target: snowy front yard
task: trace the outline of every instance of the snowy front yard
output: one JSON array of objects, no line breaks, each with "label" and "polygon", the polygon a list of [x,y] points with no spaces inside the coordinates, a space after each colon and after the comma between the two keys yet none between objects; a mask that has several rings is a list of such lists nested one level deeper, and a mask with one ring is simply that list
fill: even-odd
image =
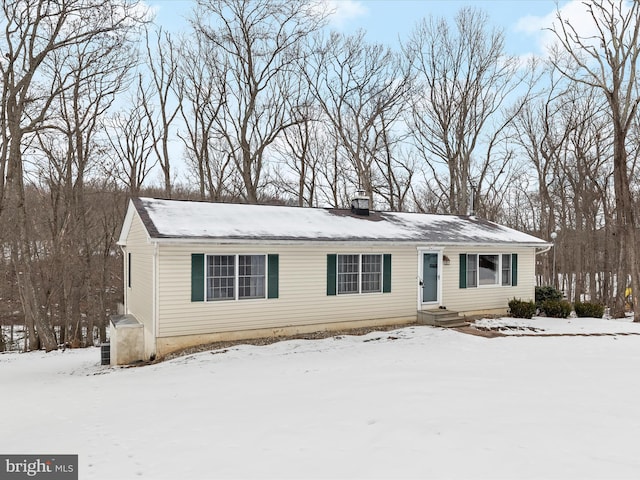
[{"label": "snowy front yard", "polygon": [[[206,352],[140,368],[100,367],[100,349],[0,355],[1,419],[0,453],[79,454],[80,479],[357,478],[563,478],[640,478],[640,458],[637,446],[640,430],[640,335],[521,337],[485,338],[424,326],[352,337],[286,341],[266,346],[239,346],[216,352]],[[556,333],[640,333],[640,324],[590,319],[535,319],[514,322],[537,333],[549,327]]]}]

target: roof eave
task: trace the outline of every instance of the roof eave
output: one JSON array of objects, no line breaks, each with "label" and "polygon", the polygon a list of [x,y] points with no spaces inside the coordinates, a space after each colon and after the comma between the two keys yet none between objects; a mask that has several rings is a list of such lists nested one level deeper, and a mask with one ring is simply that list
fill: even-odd
[{"label": "roof eave", "polygon": [[325,244],[350,244],[354,245],[373,244],[396,244],[419,245],[460,246],[478,247],[483,246],[512,246],[530,248],[543,248],[553,244],[545,242],[520,242],[498,241],[458,241],[460,242],[398,238],[327,238],[316,237],[312,238],[286,237],[271,238],[257,237],[183,237],[156,236],[151,237],[150,241],[162,244],[201,244],[205,243],[218,244],[298,244],[302,243]]}]

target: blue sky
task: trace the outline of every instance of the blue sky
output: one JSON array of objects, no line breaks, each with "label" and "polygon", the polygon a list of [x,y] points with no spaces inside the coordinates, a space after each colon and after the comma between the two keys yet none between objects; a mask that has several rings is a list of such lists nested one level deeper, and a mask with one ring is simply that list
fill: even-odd
[{"label": "blue sky", "polygon": [[[523,18],[530,17],[542,18],[555,11],[555,0],[495,0],[489,1],[471,0],[398,0],[394,1],[378,0],[363,1],[357,2],[363,9],[349,18],[332,21],[333,27],[349,32],[362,28],[367,31],[369,40],[396,45],[398,37],[405,39],[413,29],[417,21],[430,16],[452,19],[461,8],[471,6],[478,8],[488,13],[491,25],[504,29],[508,48],[514,48],[509,53],[518,55],[530,52],[536,41],[536,34],[523,32],[520,25]],[[335,4],[338,8],[349,3],[357,3],[337,0]]]},{"label": "blue sky", "polygon": [[[331,20],[331,27],[349,34],[364,28],[369,40],[393,46],[398,45],[398,38],[405,39],[419,19],[430,16],[452,18],[459,9],[466,6],[473,6],[481,9],[488,13],[492,25],[505,30],[507,52],[514,55],[543,54],[545,39],[549,37],[542,30],[543,26],[549,26],[556,12],[556,0],[325,0],[337,11]],[[187,0],[146,0],[157,12],[156,22],[171,31],[180,30],[186,23],[184,17],[188,15],[194,2]],[[581,3],[577,0],[568,1],[558,3],[567,14]]]}]

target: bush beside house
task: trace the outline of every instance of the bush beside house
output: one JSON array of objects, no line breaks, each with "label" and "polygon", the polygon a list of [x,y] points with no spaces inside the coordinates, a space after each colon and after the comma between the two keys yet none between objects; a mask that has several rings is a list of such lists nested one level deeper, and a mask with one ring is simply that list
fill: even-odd
[{"label": "bush beside house", "polygon": [[561,291],[552,286],[535,286],[535,299],[536,307],[542,310],[542,304],[546,301],[550,300],[555,301],[559,301],[563,299],[563,295]]},{"label": "bush beside house", "polygon": [[557,318],[568,318],[572,311],[572,305],[568,302],[564,300],[545,300],[541,306],[541,310],[544,315],[548,317]]},{"label": "bush beside house", "polygon": [[604,314],[605,307],[601,304],[588,302],[576,302],[574,307],[577,317],[585,317],[602,318]]},{"label": "bush beside house", "polygon": [[536,306],[535,302],[531,301],[523,301],[519,299],[514,298],[508,302],[509,307],[509,311],[512,317],[519,318],[524,318],[531,319],[536,312]]},{"label": "bush beside house", "polygon": [[557,318],[568,318],[574,309],[577,317],[585,317],[602,318],[604,313],[605,308],[603,304],[588,302],[577,302],[573,305],[567,301],[563,299],[562,292],[552,286],[535,287],[535,302],[524,301],[515,298],[509,301],[509,311],[512,317],[521,318],[531,318],[537,313],[548,317]]}]

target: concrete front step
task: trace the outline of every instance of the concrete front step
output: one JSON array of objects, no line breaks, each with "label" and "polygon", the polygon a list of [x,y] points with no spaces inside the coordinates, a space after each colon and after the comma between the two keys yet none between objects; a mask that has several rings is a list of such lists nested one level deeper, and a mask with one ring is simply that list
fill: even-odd
[{"label": "concrete front step", "polygon": [[417,312],[417,319],[418,323],[435,326],[449,328],[468,326],[469,324],[464,318],[459,316],[458,312],[456,312],[444,309],[435,309],[431,310],[422,310]]}]

